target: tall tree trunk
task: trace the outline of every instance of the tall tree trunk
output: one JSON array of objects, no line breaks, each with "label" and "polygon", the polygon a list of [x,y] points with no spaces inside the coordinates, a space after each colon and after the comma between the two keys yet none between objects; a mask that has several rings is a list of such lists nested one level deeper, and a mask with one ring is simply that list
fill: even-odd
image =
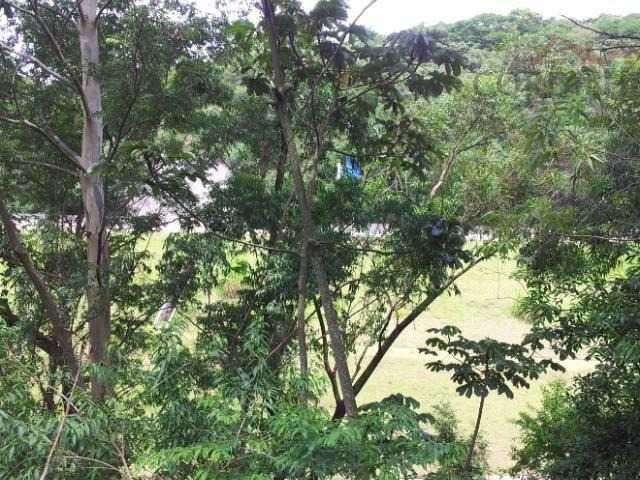
[{"label": "tall tree trunk", "polygon": [[271,0],[262,0],[262,7],[266,28],[268,32],[272,63],[273,80],[275,88],[274,99],[283,135],[287,148],[288,161],[291,166],[295,192],[302,212],[303,229],[303,241],[306,245],[306,254],[311,265],[318,288],[327,324],[332,350],[334,357],[347,416],[354,416],[358,413],[353,386],[348,366],[342,333],[333,301],[325,268],[320,258],[315,241],[316,227],[314,222],[305,184],[291,121],[290,106],[286,96],[285,79],[284,72],[280,61],[279,44],[275,22],[273,4]]},{"label": "tall tree trunk", "polygon": [[[107,349],[110,333],[110,298],[108,276],[108,249],[105,218],[105,205],[104,180],[99,168],[102,164],[102,156],[103,118],[97,16],[97,0],[84,0],[78,3],[79,15],[77,26],[79,35],[82,70],[82,91],[85,106],[81,153],[81,164],[85,171],[81,179],[81,185],[85,218],[85,230],[87,245],[87,297],[90,350],[89,354],[91,362],[98,366],[107,365]],[[106,386],[99,374],[91,376],[91,388],[93,397],[96,401],[103,399],[106,393]]]}]

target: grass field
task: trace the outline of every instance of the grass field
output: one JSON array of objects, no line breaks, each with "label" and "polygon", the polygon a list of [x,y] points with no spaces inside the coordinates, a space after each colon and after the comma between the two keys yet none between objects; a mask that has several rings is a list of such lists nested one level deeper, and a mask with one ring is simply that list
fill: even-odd
[{"label": "grass field", "polygon": [[[460,328],[465,336],[476,339],[489,337],[504,341],[517,342],[528,332],[529,324],[515,317],[513,312],[515,303],[524,292],[524,287],[511,277],[515,267],[513,262],[495,258],[478,265],[457,282],[462,294],[458,296],[443,295],[411,326],[401,335],[358,397],[359,405],[381,399],[393,393],[398,393],[415,398],[421,403],[421,409],[428,411],[436,404],[447,402],[452,406],[460,422],[462,433],[471,433],[477,412],[478,398],[460,397],[455,390],[456,386],[446,373],[435,373],[427,371],[424,365],[428,358],[417,352],[428,336],[426,329],[448,325],[455,325]],[[574,360],[562,363],[567,370],[564,374],[552,373],[543,377],[528,389],[516,390],[514,400],[492,394],[486,401],[481,430],[488,444],[489,464],[495,472],[509,468],[511,464],[511,449],[517,441],[518,431],[514,423],[519,413],[539,404],[543,387],[555,379],[568,379],[577,374],[588,371],[590,366],[586,361]],[[155,235],[142,248],[148,248],[154,258],[159,257],[165,235]],[[329,391],[323,402],[330,410],[333,405],[331,395]],[[186,332],[187,337],[191,337],[194,332]]]},{"label": "grass field", "polygon": [[[450,403],[459,419],[462,432],[471,433],[477,411],[478,399],[458,396],[448,374],[428,372],[424,366],[427,357],[418,353],[418,348],[424,346],[428,328],[451,325],[461,328],[465,336],[476,339],[490,337],[505,341],[518,342],[528,331],[528,324],[514,317],[512,310],[516,300],[523,292],[523,286],[510,277],[515,266],[512,262],[495,259],[486,262],[467,273],[458,284],[462,292],[461,296],[443,296],[409,328],[403,334],[389,352],[374,375],[359,396],[360,403],[377,400],[396,392],[412,397],[420,401],[422,409],[429,411],[431,406],[445,401]],[[577,360],[563,363],[567,371],[563,374],[548,374],[528,389],[516,390],[514,400],[492,394],[486,401],[481,429],[489,445],[489,463],[494,471],[508,468],[511,464],[510,453],[519,433],[513,422],[520,411],[539,404],[543,386],[555,379],[566,378],[588,370],[589,366],[586,362]]]}]

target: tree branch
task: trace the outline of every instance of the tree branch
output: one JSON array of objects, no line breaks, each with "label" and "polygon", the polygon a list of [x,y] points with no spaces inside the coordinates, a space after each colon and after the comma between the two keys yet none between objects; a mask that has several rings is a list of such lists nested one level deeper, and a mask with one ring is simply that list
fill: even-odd
[{"label": "tree branch", "polygon": [[80,156],[49,127],[40,125],[26,119],[17,119],[5,116],[0,113],[0,120],[10,124],[21,126],[25,126],[41,134],[66,157],[73,162],[74,166],[79,169],[84,173],[86,173],[86,171],[82,165]]},{"label": "tree branch", "polygon": [[[153,179],[150,184],[157,187],[190,217],[199,224],[206,228],[207,226],[197,213],[176,196],[171,190],[166,188],[158,179],[158,175],[150,167],[148,169]],[[288,254],[298,256],[299,252],[291,250],[264,245],[233,238],[211,230],[207,230],[208,233],[222,240],[254,248],[263,250]]]},{"label": "tree branch", "polygon": [[489,137],[482,137],[471,144],[461,147],[461,142],[457,142],[451,150],[437,182],[432,188],[430,192],[430,199],[434,198],[440,189],[445,183],[453,165],[461,154],[465,152],[488,143],[490,139]]},{"label": "tree branch", "polygon": [[[79,79],[75,76],[72,68],[68,61],[60,44],[42,18],[39,12],[38,0],[31,0],[32,13],[31,14],[41,28],[45,33],[50,43],[70,78],[73,85],[81,101],[85,115],[90,116],[92,115],[88,106],[88,102],[81,83]],[[80,13],[81,15],[81,9],[79,9]]]},{"label": "tree branch", "polygon": [[23,160],[19,160],[20,163],[34,165],[52,169],[77,177],[79,176],[78,173],[60,166],[46,162]]},{"label": "tree branch", "polygon": [[78,362],[73,350],[71,336],[63,316],[59,309],[55,298],[46,282],[36,268],[29,254],[23,244],[16,226],[7,208],[7,203],[4,195],[0,190],[0,220],[4,227],[5,234],[8,240],[8,244],[22,265],[28,277],[35,288],[43,304],[47,316],[53,328],[56,339],[63,353],[65,362],[73,376],[77,376],[79,369]]},{"label": "tree branch", "polygon": [[106,9],[110,7],[113,2],[113,0],[106,0],[102,7],[100,7],[96,16],[96,21],[100,19],[101,16]]},{"label": "tree branch", "polygon": [[10,46],[3,42],[0,42],[0,49],[4,50],[9,54],[17,58],[24,58],[37,65],[44,71],[56,79],[65,83],[72,84],[71,80],[63,75],[59,73],[51,67],[46,64],[36,57],[25,52],[17,52]]},{"label": "tree branch", "polygon": [[[62,353],[59,346],[54,339],[43,334],[37,329],[33,334],[33,340],[36,346],[53,358],[62,358]],[[3,318],[9,327],[16,327],[20,322],[20,318],[13,312],[6,298],[0,298],[0,318]]]},{"label": "tree branch", "polygon": [[443,293],[447,290],[460,278],[470,270],[480,263],[490,258],[494,254],[486,254],[475,259],[462,269],[450,277],[448,281],[443,285],[430,294],[409,313],[392,331],[384,340],[380,345],[377,351],[364,370],[354,383],[354,390],[357,395],[375,371],[381,361],[403,331],[411,324]]},{"label": "tree branch", "polygon": [[640,36],[635,35],[623,34],[617,34],[606,32],[584,24],[578,21],[567,16],[563,15],[563,19],[564,18],[573,24],[581,28],[592,32],[605,37],[616,40],[640,40]]},{"label": "tree branch", "polygon": [[327,339],[327,332],[322,313],[322,309],[319,300],[314,296],[313,301],[320,328],[322,347],[322,352],[323,366],[331,384],[332,392],[336,405],[340,405],[342,401],[336,378],[336,373],[335,368],[331,368],[329,357],[329,347]]},{"label": "tree branch", "polygon": [[344,44],[348,36],[351,32],[353,28],[357,23],[364,15],[378,0],[370,0],[362,9],[359,13],[354,19],[349,26],[344,32],[338,43],[334,52],[331,58],[324,64],[323,68],[320,72],[317,77],[318,81],[322,77],[337,55],[340,49]]}]

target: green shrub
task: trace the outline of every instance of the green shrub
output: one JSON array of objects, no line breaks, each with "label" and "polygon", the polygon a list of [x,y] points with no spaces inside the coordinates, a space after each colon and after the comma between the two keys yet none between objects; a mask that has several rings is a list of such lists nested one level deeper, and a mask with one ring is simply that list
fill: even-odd
[{"label": "green shrub", "polygon": [[[464,468],[469,446],[469,439],[462,435],[459,430],[459,422],[450,403],[443,402],[433,407],[434,419],[432,426],[436,437],[439,441],[453,446],[446,455],[440,459],[437,470],[428,474],[427,478],[431,480],[460,480],[469,478],[469,473],[465,473]],[[471,478],[482,478],[488,471],[487,451],[488,443],[480,434],[473,451]]]}]

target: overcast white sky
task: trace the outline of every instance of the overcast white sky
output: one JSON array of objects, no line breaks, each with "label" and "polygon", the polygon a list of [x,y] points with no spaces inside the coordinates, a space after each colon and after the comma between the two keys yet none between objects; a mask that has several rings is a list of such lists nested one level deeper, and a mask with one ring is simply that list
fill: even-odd
[{"label": "overcast white sky", "polygon": [[[440,22],[451,22],[469,18],[482,13],[495,13],[506,14],[513,10],[525,8],[540,13],[546,17],[566,15],[578,19],[585,19],[603,14],[624,15],[632,13],[640,13],[640,0],[377,0],[362,19],[360,23],[384,34],[412,27],[421,23],[431,25]],[[356,15],[370,0],[348,0],[352,15]],[[212,0],[195,0],[202,10],[211,10],[211,5],[216,3]],[[302,0],[303,5],[309,9],[315,4],[317,0]],[[248,0],[227,0],[227,4],[243,3]]]},{"label": "overcast white sky", "polygon": [[[539,13],[546,17],[566,15],[575,18],[585,19],[603,14],[624,15],[632,13],[640,13],[640,0],[377,0],[362,19],[361,23],[381,33],[388,33],[408,28],[423,22],[428,25],[440,22],[450,22],[469,18],[482,13],[496,13],[505,14],[515,9],[528,9]],[[350,0],[351,12],[355,16],[370,0]],[[309,7],[315,5],[315,0],[303,0],[304,6]]]}]

